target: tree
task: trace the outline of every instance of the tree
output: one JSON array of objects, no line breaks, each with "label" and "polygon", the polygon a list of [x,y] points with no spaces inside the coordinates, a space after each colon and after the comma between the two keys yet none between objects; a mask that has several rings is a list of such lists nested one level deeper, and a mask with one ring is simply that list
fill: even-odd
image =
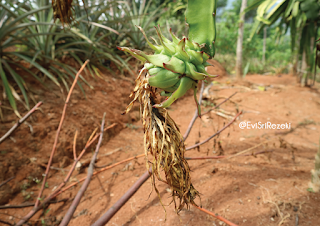
[{"label": "tree", "polygon": [[[320,25],[320,16],[319,12],[320,8],[320,0],[257,0],[245,9],[246,13],[251,10],[257,8],[257,13],[255,25],[253,26],[251,38],[256,32],[261,31],[266,26],[270,26],[277,22],[278,24],[278,37],[285,35],[288,30],[290,30],[291,38],[291,49],[294,57],[294,53],[297,49],[299,59],[303,61],[301,68],[302,74],[300,74],[299,79],[302,85],[307,85],[308,81],[307,75],[312,73],[311,72],[314,65],[314,56],[315,42]],[[296,39],[298,36],[300,40],[298,48],[296,48]],[[308,73],[304,72],[308,69]]]},{"label": "tree", "polygon": [[237,45],[236,56],[237,57],[236,62],[236,75],[238,79],[242,79],[243,72],[242,71],[242,52],[243,34],[243,29],[245,16],[244,11],[247,5],[247,0],[242,0],[242,2],[240,12],[240,17],[238,33]]}]

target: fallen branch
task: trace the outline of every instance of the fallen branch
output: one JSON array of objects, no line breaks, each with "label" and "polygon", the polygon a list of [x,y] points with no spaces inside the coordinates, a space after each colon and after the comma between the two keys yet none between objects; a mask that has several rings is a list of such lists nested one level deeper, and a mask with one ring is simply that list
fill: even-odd
[{"label": "fallen branch", "polygon": [[232,158],[238,156],[254,149],[270,141],[265,141],[263,142],[262,142],[252,147],[238,153],[227,158]]},{"label": "fallen branch", "polygon": [[[213,156],[197,157],[185,157],[186,160],[196,160],[213,159],[218,159],[227,158],[236,157],[233,155],[229,156]],[[267,151],[262,151],[255,153],[250,154],[246,154],[236,155],[239,156],[254,156],[265,153],[272,152],[274,151],[272,150],[265,150]]]},{"label": "fallen branch", "polygon": [[[100,135],[100,133],[96,135],[96,136],[92,138],[94,132],[89,139],[85,147],[77,158],[76,162],[75,160],[72,166],[64,180],[55,191],[46,198],[41,204],[36,207],[35,207],[25,216],[17,223],[17,226],[24,224],[27,221],[33,216],[54,198],[58,195],[61,190],[65,185],[68,181],[70,177],[73,172],[78,161],[81,159],[85,152],[91,145]],[[108,129],[112,128],[117,124],[115,123],[110,126],[104,129],[104,131],[108,130]]]},{"label": "fallen branch", "polygon": [[81,72],[82,72],[89,60],[86,60],[76,75],[73,83],[71,87],[66,100],[65,103],[61,118],[56,134],[53,146],[49,160],[48,165],[47,163],[47,168],[45,172],[40,191],[36,200],[35,207],[37,207],[38,206],[41,199],[42,194],[46,183],[52,162],[54,154],[56,150],[56,147],[58,142],[59,136],[65,116],[68,103],[70,99],[71,95],[72,92],[75,86],[79,76]]},{"label": "fallen branch", "polygon": [[[146,156],[144,155],[146,154],[142,154],[140,155],[123,160],[114,164],[101,169],[101,170],[94,172],[93,175],[95,175],[109,169],[119,165],[126,162],[142,157]],[[83,178],[78,181],[71,184],[65,188],[60,191],[56,193],[54,197],[55,197],[72,187],[85,180],[87,178],[85,177]]]},{"label": "fallen branch", "polygon": [[227,220],[221,216],[220,216],[209,211],[203,208],[199,207],[195,205],[193,205],[193,206],[202,211],[208,214],[221,221],[222,221],[230,226],[237,226],[237,225]]},{"label": "fallen branch", "polygon": [[[111,165],[107,166],[100,170],[93,173],[93,177],[94,176],[104,171],[112,168],[126,162],[146,156],[144,155],[146,154],[142,154],[140,155],[126,159]],[[206,156],[204,157],[185,157],[186,160],[195,160],[212,159],[218,159],[230,157],[231,156],[212,156],[210,157]],[[67,190],[76,185],[80,183],[86,179],[86,177],[83,178],[71,184],[57,193],[54,197],[55,197]],[[265,150],[267,151],[263,151],[251,154],[247,154],[239,155],[240,156],[249,156],[254,155],[252,156],[269,152],[273,152],[273,150]]]},{"label": "fallen branch", "polygon": [[224,103],[230,99],[235,95],[238,93],[236,92],[234,93],[223,101],[217,105],[213,108],[209,110],[201,115],[202,116],[209,113],[213,110],[219,107]]},{"label": "fallen branch", "polygon": [[152,171],[150,167],[149,171],[145,172],[130,188],[111,208],[101,217],[93,224],[91,225],[94,226],[101,226],[106,224],[117,212],[137,191],[148,178],[149,178]]},{"label": "fallen branch", "polygon": [[88,169],[87,176],[86,180],[85,181],[78,192],[71,205],[60,224],[60,226],[67,226],[70,221],[79,203],[91,180],[93,173],[95,161],[99,152],[103,136],[103,133],[105,121],[105,116],[106,114],[104,113],[101,126],[101,131],[98,143],[94,154],[92,158]]},{"label": "fallen branch", "polygon": [[1,187],[10,181],[15,178],[14,176],[4,181],[0,184],[0,188]]},{"label": "fallen branch", "polygon": [[239,112],[230,122],[217,132],[205,140],[192,146],[186,148],[186,151],[193,149],[207,142],[219,134],[227,128],[236,120],[238,116],[242,114],[242,112]]},{"label": "fallen branch", "polygon": [[[26,204],[16,205],[6,205],[0,206],[0,209],[9,209],[22,208],[34,206],[35,203],[24,203]],[[68,201],[68,199],[64,199],[60,200],[52,200],[49,202],[47,203],[49,204],[53,204],[57,203],[64,202]]]},{"label": "fallen branch", "polygon": [[42,105],[42,102],[38,102],[24,117],[19,120],[18,121],[9,131],[0,138],[0,144],[14,132],[25,120],[29,118],[30,115],[34,113],[37,108]]},{"label": "fallen branch", "polygon": [[0,219],[0,223],[7,225],[13,226],[14,225],[6,221]]}]

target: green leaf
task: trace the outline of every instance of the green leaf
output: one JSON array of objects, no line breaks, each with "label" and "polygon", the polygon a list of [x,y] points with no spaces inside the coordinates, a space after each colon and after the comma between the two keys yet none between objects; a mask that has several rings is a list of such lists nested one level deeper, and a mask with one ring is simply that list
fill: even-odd
[{"label": "green leaf", "polygon": [[32,65],[38,69],[50,78],[56,85],[60,87],[60,85],[54,76],[39,64],[36,62],[32,62],[32,60],[28,57],[18,53],[12,53],[16,56],[24,60]]},{"label": "green leaf", "polygon": [[267,0],[257,0],[255,1],[244,10],[245,14],[246,13],[258,7],[265,1]]},{"label": "green leaf", "polygon": [[5,92],[9,101],[9,102],[15,113],[20,119],[21,117],[17,109],[16,103],[10,88],[10,85],[8,81],[4,71],[2,67],[2,63],[3,59],[0,58],[0,74],[3,86],[4,86]]},{"label": "green leaf", "polygon": [[26,91],[24,87],[25,82],[23,80],[8,64],[6,61],[3,61],[3,63],[6,68],[14,79],[19,88],[20,89],[23,96],[25,100],[26,106],[27,109],[30,110],[29,102],[28,97]]}]

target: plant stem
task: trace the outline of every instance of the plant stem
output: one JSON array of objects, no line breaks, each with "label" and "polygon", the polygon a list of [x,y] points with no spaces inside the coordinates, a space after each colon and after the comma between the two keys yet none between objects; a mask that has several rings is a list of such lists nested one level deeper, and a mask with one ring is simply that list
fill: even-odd
[{"label": "plant stem", "polygon": [[0,144],[14,132],[26,119],[28,119],[29,116],[34,113],[37,108],[42,105],[42,102],[38,102],[29,112],[14,125],[9,131],[0,138]]},{"label": "plant stem", "polygon": [[88,169],[87,176],[85,181],[78,192],[71,205],[60,224],[60,226],[67,226],[70,221],[81,199],[89,184],[91,180],[92,174],[93,176],[94,164],[95,162],[100,148],[103,136],[104,127],[105,121],[105,117],[106,113],[104,113],[101,125],[101,131],[99,139],[94,155],[93,155]]},{"label": "plant stem", "polygon": [[47,180],[51,164],[52,164],[53,157],[56,150],[56,147],[58,142],[59,136],[65,117],[67,106],[70,99],[71,94],[75,86],[79,76],[81,72],[82,72],[89,60],[86,60],[76,75],[73,83],[71,87],[66,100],[65,103],[58,129],[57,130],[53,146],[50,157],[44,176],[42,184],[41,189],[36,200],[35,207],[37,207],[38,206],[41,199],[42,194],[45,187],[45,184]]}]

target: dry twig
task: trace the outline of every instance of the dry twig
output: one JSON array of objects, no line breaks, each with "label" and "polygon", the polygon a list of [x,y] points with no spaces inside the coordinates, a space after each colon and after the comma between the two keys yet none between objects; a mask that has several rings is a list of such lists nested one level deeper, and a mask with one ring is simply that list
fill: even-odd
[{"label": "dry twig", "polygon": [[[101,169],[102,170],[97,171],[93,173],[93,176],[98,174],[104,171],[119,165],[126,162],[142,157],[146,156],[144,155],[146,154],[142,154],[140,155],[123,160],[114,164]],[[65,188],[56,193],[54,197],[55,197],[72,187],[85,180],[87,178],[85,177],[81,179],[80,180],[69,185]]]},{"label": "dry twig", "polygon": [[73,150],[74,160],[78,159],[77,158],[76,153],[76,144],[77,138],[78,130],[76,130],[74,138],[73,146]]},{"label": "dry twig", "polygon": [[15,178],[14,176],[6,180],[1,183],[0,182],[0,187],[1,187],[10,181]]},{"label": "dry twig", "polygon": [[[186,160],[197,160],[214,159],[218,159],[227,158],[236,157],[233,155],[231,156],[213,156],[197,157],[185,157]],[[262,151],[255,153],[250,154],[246,154],[236,155],[239,156],[254,156],[265,153],[272,152],[274,151],[272,150],[265,150],[267,151]]]},{"label": "dry twig", "polygon": [[242,112],[239,112],[230,122],[217,132],[205,140],[192,146],[186,148],[186,151],[190,150],[199,146],[207,142],[213,138],[214,137],[221,133],[221,132],[230,126],[238,117],[238,116],[242,114]]},{"label": "dry twig", "polygon": [[243,154],[252,150],[270,141],[265,141],[263,142],[262,142],[252,147],[238,153],[227,158],[229,158],[229,159]]},{"label": "dry twig", "polygon": [[105,116],[106,114],[104,112],[103,119],[101,125],[101,130],[99,140],[94,154],[92,158],[88,169],[87,176],[86,180],[85,181],[78,192],[71,205],[60,224],[60,226],[67,226],[72,217],[80,201],[90,182],[91,178],[93,174],[94,164],[98,154],[102,140],[104,128],[105,120]]},{"label": "dry twig", "polygon": [[0,144],[14,132],[26,119],[28,119],[29,116],[34,113],[37,108],[42,105],[42,102],[38,102],[29,112],[14,125],[9,131],[0,138]]},{"label": "dry twig", "polygon": [[[34,203],[24,203],[26,204],[16,205],[6,205],[0,206],[0,209],[9,209],[22,208],[34,206]],[[69,200],[67,199],[63,199],[61,200],[52,200],[48,203],[50,204],[54,204],[56,203],[65,202]]]},{"label": "dry twig", "polygon": [[217,109],[219,107],[224,103],[230,99],[235,95],[238,93],[236,92],[234,93],[223,101],[217,105],[213,108],[202,114],[200,115],[202,116],[209,113],[213,110]]},{"label": "dry twig", "polygon": [[56,148],[58,142],[59,136],[65,116],[67,107],[71,96],[71,94],[75,86],[79,76],[81,72],[82,72],[89,60],[86,60],[76,75],[73,83],[71,87],[66,100],[65,103],[61,118],[56,134],[53,146],[49,160],[48,165],[47,163],[47,168],[44,175],[41,188],[37,198],[36,200],[35,207],[37,207],[38,206],[41,199],[42,194],[45,187],[45,183],[46,183],[50,168]]},{"label": "dry twig", "polygon": [[150,170],[144,173],[130,188],[111,208],[101,217],[93,224],[91,225],[94,226],[101,226],[106,224],[122,206],[134,195],[143,184],[150,176],[151,172],[151,168]]},{"label": "dry twig", "polygon": [[[54,198],[59,194],[61,193],[61,189],[65,186],[74,170],[76,165],[80,159],[81,159],[85,152],[90,146],[100,135],[100,133],[95,136],[92,139],[93,133],[89,139],[85,147],[77,158],[74,162],[72,166],[64,180],[53,193],[48,196],[41,204],[36,207],[35,207],[25,216],[18,222],[17,226],[24,224],[27,221],[35,214],[40,210]],[[114,127],[117,124],[115,123],[103,130],[105,131],[109,129]]]},{"label": "dry twig", "polygon": [[237,225],[229,221],[222,217],[207,210],[203,208],[199,207],[195,205],[194,205],[196,208],[212,216],[217,219],[219,219],[219,220],[224,222],[230,226],[237,226]]}]

